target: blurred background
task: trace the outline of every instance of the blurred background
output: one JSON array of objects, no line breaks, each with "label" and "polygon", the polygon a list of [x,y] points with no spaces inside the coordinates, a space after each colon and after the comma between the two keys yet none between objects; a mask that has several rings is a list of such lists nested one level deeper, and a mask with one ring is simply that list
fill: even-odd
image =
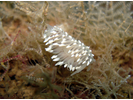
[{"label": "blurred background", "polygon": [[[2,1],[0,3],[0,99],[33,99],[31,98],[39,99],[52,99],[56,98],[65,99],[87,99],[91,98],[92,99],[96,98],[105,99],[133,99],[133,2],[129,1],[123,2],[125,1],[109,1],[111,2],[105,1],[104,2],[98,1],[62,1],[35,2],[29,1],[31,2],[14,1],[16,2],[8,1],[6,2]],[[47,47],[43,42],[43,35],[47,25],[56,26],[61,28],[70,35],[76,39],[82,41],[86,46],[90,46],[93,54],[96,61],[87,67],[82,71],[72,76],[70,76],[72,72],[62,66],[55,66],[55,63],[51,59],[52,54],[45,51],[45,47]]]}]

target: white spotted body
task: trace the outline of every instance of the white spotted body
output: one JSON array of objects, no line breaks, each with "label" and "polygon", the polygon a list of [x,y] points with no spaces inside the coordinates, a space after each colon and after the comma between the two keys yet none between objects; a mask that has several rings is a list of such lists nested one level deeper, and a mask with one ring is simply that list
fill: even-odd
[{"label": "white spotted body", "polygon": [[[66,32],[65,32],[60,28],[55,26],[53,27],[49,26],[47,30],[45,30],[45,32],[43,36],[43,37],[45,40],[44,39],[44,43],[47,43],[45,44],[50,46],[49,47],[44,49],[49,52],[55,54],[50,58],[54,60],[52,61],[58,61],[55,65],[55,66],[60,65],[64,65],[64,67],[66,67],[70,69],[70,71],[72,71],[77,70],[72,74],[70,75],[73,75],[79,72],[85,68],[87,66],[93,61],[94,61],[93,55],[89,47],[84,45],[80,40],[77,40],[72,37]],[[49,28],[50,27],[52,28]]]}]

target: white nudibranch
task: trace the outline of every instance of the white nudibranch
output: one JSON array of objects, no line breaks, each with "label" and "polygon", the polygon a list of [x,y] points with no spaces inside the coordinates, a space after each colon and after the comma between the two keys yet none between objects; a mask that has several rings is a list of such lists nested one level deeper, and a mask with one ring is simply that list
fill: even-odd
[{"label": "white nudibranch", "polygon": [[53,27],[49,25],[47,29],[47,31],[46,29],[43,35],[44,41],[44,43],[47,43],[45,44],[50,46],[49,47],[44,49],[49,52],[55,54],[50,58],[54,60],[52,61],[58,61],[55,65],[55,66],[59,65],[61,65],[59,66],[64,65],[64,69],[65,67],[69,68],[70,71],[75,71],[75,72],[71,74],[71,76],[75,74],[80,72],[81,71],[92,62],[96,60],[93,58],[94,54],[93,56],[91,49],[90,51],[90,47],[84,45],[84,43],[83,43],[79,40],[74,39],[72,36],[68,35],[68,33],[63,31],[62,29],[56,26]]}]

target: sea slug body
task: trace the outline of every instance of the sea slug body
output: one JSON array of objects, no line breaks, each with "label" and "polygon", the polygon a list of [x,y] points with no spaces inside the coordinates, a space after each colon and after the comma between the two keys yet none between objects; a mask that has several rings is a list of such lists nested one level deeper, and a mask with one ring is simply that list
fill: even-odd
[{"label": "sea slug body", "polygon": [[49,45],[45,50],[49,52],[55,54],[50,58],[54,60],[52,61],[58,61],[55,65],[55,66],[59,65],[61,65],[59,66],[64,65],[64,67],[66,67],[70,69],[70,71],[75,71],[75,72],[71,74],[71,76],[75,74],[80,72],[81,71],[92,62],[95,61],[93,57],[94,55],[93,56],[91,49],[90,51],[90,47],[84,45],[84,43],[83,43],[79,40],[74,39],[72,36],[68,35],[68,33],[63,31],[62,29],[56,26],[52,27],[53,26],[48,26],[48,27],[45,31],[43,35],[45,45]]}]

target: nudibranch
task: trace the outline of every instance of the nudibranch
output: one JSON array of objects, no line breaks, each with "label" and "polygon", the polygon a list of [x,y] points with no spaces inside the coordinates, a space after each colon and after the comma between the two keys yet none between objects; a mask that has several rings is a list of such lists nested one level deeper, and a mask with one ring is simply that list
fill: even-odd
[{"label": "nudibranch", "polygon": [[49,25],[47,29],[45,31],[43,35],[45,45],[49,45],[45,50],[53,54],[54,55],[50,58],[54,61],[58,61],[57,62],[55,65],[55,66],[60,65],[60,66],[64,65],[64,68],[69,68],[70,71],[75,71],[75,72],[71,74],[71,76],[75,74],[80,72],[81,71],[92,62],[96,60],[92,57],[95,55],[91,53],[93,52],[91,51],[89,46],[85,46],[84,43],[83,43],[79,40],[77,40],[75,39],[66,32],[65,32],[60,28],[56,26],[53,27]]}]

